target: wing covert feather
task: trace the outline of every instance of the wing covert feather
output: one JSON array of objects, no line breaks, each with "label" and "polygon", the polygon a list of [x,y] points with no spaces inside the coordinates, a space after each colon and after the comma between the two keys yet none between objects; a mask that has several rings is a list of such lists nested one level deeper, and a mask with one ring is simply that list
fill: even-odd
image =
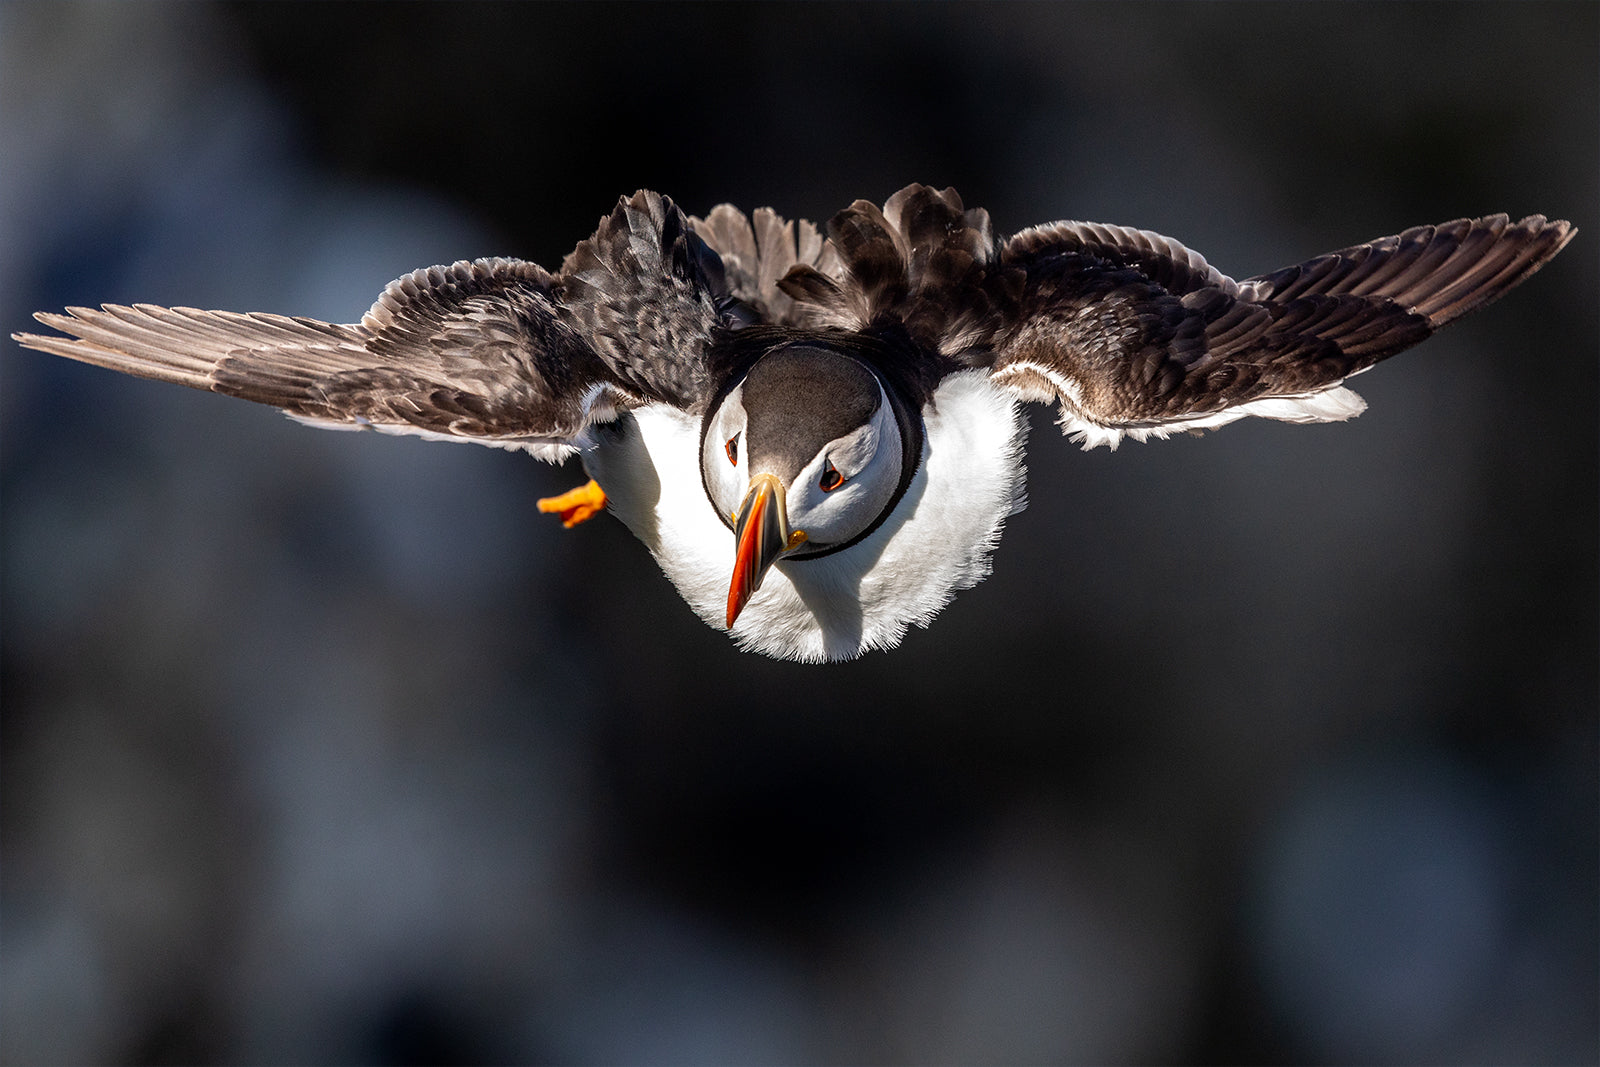
[{"label": "wing covert feather", "polygon": [[707,392],[706,354],[720,331],[738,325],[737,301],[729,289],[722,260],[693,229],[690,222],[670,198],[645,190],[621,199],[611,214],[602,218],[595,234],[579,244],[564,262],[558,291],[561,317],[589,342],[615,381],[638,399],[663,401],[697,412]]}]

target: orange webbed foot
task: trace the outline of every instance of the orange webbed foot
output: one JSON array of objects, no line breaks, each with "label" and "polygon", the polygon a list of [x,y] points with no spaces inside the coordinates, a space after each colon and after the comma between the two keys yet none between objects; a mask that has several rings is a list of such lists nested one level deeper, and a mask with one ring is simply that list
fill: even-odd
[{"label": "orange webbed foot", "polygon": [[588,520],[603,510],[607,502],[606,494],[596,481],[591,479],[584,485],[557,496],[538,499],[537,504],[540,511],[559,514],[565,528],[571,528]]}]

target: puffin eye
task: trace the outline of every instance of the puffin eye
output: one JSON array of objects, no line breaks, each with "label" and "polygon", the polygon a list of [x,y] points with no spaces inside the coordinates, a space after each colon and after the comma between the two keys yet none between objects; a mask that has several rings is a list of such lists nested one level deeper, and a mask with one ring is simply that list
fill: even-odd
[{"label": "puffin eye", "polygon": [[738,462],[737,455],[738,433],[726,442],[725,448],[728,459],[731,464],[736,466]]},{"label": "puffin eye", "polygon": [[820,476],[819,487],[825,492],[832,492],[844,484],[845,478],[830,462]]}]

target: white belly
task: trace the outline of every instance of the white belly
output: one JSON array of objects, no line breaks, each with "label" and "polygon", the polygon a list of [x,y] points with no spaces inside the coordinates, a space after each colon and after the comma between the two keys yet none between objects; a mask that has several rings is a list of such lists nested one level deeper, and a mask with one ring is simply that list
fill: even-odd
[{"label": "white belly", "polygon": [[[888,519],[863,541],[845,550],[810,561],[780,561],[768,574],[731,633],[742,648],[785,659],[817,662],[855,658],[868,650],[895,648],[911,623],[925,627],[958,590],[974,585],[989,573],[989,558],[1006,518],[1024,506],[1024,423],[1016,402],[978,370],[946,378],[925,413],[926,437],[920,468]],[[585,467],[608,494],[608,507],[642,541],[694,611],[709,625],[722,629],[734,559],[734,537],[704,493],[698,465],[700,420],[666,405],[641,407],[598,433],[595,447],[584,452]]]}]

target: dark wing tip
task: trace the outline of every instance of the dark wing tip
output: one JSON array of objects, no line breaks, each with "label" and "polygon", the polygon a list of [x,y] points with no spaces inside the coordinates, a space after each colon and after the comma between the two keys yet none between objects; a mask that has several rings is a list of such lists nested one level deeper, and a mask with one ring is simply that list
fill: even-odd
[{"label": "dark wing tip", "polygon": [[1433,330],[1494,301],[1536,272],[1566,245],[1576,231],[1569,222],[1532,214],[1514,223],[1503,213],[1418,227],[1321,256],[1300,264],[1250,279],[1247,284],[1254,299],[1280,303],[1308,295],[1354,294],[1389,301],[1424,318]]},{"label": "dark wing tip", "polygon": [[1489,305],[1542,268],[1568,244],[1577,231],[1568,220],[1549,220],[1541,214],[1529,215],[1512,224],[1504,213],[1473,219],[1456,220],[1447,225],[1458,246],[1435,273],[1396,300],[1403,303],[1415,295],[1414,311],[1425,316],[1435,329],[1470,312]]}]

